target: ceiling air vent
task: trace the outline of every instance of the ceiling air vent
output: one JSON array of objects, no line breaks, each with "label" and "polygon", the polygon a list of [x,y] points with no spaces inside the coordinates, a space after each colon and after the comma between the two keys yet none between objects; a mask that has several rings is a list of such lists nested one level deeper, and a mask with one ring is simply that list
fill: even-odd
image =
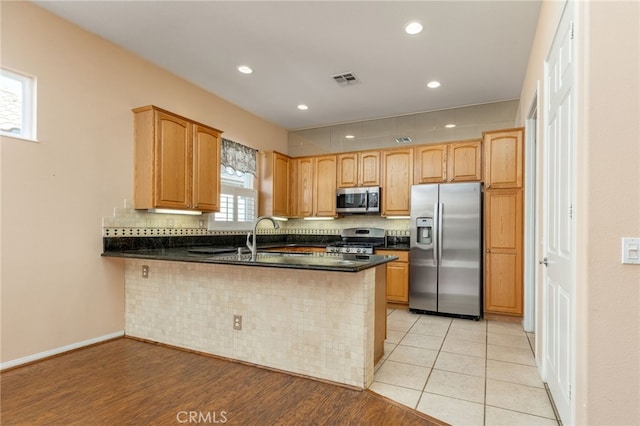
[{"label": "ceiling air vent", "polygon": [[396,143],[408,143],[412,142],[412,139],[410,137],[406,136],[404,137],[399,137],[395,139]]},{"label": "ceiling air vent", "polygon": [[344,86],[359,84],[360,82],[354,74],[350,72],[346,73],[344,73],[333,75],[332,77],[339,85]]}]

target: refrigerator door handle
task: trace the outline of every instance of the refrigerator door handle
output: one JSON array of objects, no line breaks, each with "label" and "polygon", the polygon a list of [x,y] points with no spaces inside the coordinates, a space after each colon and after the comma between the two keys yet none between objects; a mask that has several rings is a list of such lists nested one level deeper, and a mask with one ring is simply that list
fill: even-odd
[{"label": "refrigerator door handle", "polygon": [[438,238],[437,236],[438,265],[442,264],[443,229],[443,203],[438,203],[438,211],[437,228]]},{"label": "refrigerator door handle", "polygon": [[434,209],[433,207],[434,216],[433,223],[434,229],[432,230],[433,246],[433,262],[434,266],[438,266],[438,248],[439,244],[438,227],[438,221],[439,217],[438,212],[438,203],[434,203]]}]

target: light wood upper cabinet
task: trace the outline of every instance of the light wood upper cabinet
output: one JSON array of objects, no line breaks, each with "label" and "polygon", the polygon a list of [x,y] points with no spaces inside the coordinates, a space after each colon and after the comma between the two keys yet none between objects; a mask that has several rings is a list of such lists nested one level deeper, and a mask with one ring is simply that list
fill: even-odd
[{"label": "light wood upper cabinet", "polygon": [[201,124],[153,106],[147,106],[134,109],[134,208],[139,209],[162,208],[202,210],[210,212],[219,210],[220,182],[220,141],[221,131]]},{"label": "light wood upper cabinet", "polygon": [[414,184],[440,183],[451,182],[480,181],[482,176],[481,140],[469,140],[444,144],[415,146],[415,167]]},{"label": "light wood upper cabinet", "polygon": [[331,217],[336,216],[335,208],[336,178],[336,155],[329,155],[327,156],[293,158],[294,164],[294,203],[295,207],[292,214],[297,217],[305,217],[326,216]]},{"label": "light wood upper cabinet", "polygon": [[305,157],[303,158],[296,158],[295,163],[296,167],[295,184],[296,189],[295,194],[295,202],[296,204],[295,215],[299,217],[308,217],[313,216],[313,189],[314,167],[314,157]]},{"label": "light wood upper cabinet", "polygon": [[337,187],[342,188],[346,187],[369,186],[380,186],[380,151],[366,151],[358,153],[353,152],[337,155]]},{"label": "light wood upper cabinet", "polygon": [[523,128],[516,128],[504,130],[487,132],[483,132],[484,152],[484,177],[486,189],[515,188],[523,188]]},{"label": "light wood upper cabinet", "polygon": [[259,152],[260,166],[260,172],[259,215],[266,215],[287,217],[291,215],[291,204],[290,195],[292,191],[290,187],[291,177],[291,158],[278,152],[272,151],[266,152]]},{"label": "light wood upper cabinet", "polygon": [[193,207],[199,210],[212,212],[220,210],[220,158],[221,142],[220,133],[216,130],[197,124],[193,124]]},{"label": "light wood upper cabinet", "polygon": [[441,183],[447,181],[447,166],[448,144],[440,144],[438,145],[427,145],[415,147],[415,169],[414,184]]},{"label": "light wood upper cabinet", "polygon": [[358,170],[359,168],[359,181],[362,186],[380,186],[380,151],[367,151],[359,154]]},{"label": "light wood upper cabinet", "polygon": [[336,216],[336,156],[334,155],[315,157],[314,190],[314,216],[327,216],[329,217]]},{"label": "light wood upper cabinet", "polygon": [[481,140],[471,140],[451,143],[448,147],[448,182],[479,181],[482,179],[482,163]]},{"label": "light wood upper cabinet", "polygon": [[337,155],[337,187],[355,187],[359,185],[358,172],[358,153],[348,153],[346,154],[341,154]]},{"label": "light wood upper cabinet", "polygon": [[523,263],[522,258],[523,242],[523,202],[521,189],[485,190],[485,272],[484,288],[485,312],[514,315],[523,315]]},{"label": "light wood upper cabinet", "polygon": [[382,151],[381,160],[382,203],[382,216],[399,216],[409,215],[410,207],[410,199],[411,187],[413,179],[413,148],[386,150]]}]

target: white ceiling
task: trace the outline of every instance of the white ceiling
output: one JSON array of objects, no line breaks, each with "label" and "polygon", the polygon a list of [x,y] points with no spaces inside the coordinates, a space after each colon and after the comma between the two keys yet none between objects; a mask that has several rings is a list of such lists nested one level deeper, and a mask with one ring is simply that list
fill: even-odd
[{"label": "white ceiling", "polygon": [[[104,38],[265,119],[292,130],[519,98],[541,1],[444,1],[76,1],[34,1],[40,6]],[[345,72],[353,72],[362,83],[345,87],[339,86],[330,76]],[[403,27],[410,21],[420,21],[425,29],[420,35],[408,36]],[[239,64],[250,65],[255,71],[250,75],[240,74],[236,69]],[[443,84],[439,89],[427,89],[426,82],[437,80]],[[296,109],[301,102],[310,106],[306,112]]]}]

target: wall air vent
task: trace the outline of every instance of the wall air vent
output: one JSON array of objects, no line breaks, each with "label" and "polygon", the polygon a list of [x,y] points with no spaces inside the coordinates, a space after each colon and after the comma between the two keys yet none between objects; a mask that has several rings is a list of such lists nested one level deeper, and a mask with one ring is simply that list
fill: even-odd
[{"label": "wall air vent", "polygon": [[346,86],[350,85],[359,84],[360,82],[354,74],[350,72],[346,72],[348,73],[335,74],[337,75],[330,76],[341,86]]},{"label": "wall air vent", "polygon": [[404,137],[399,137],[395,139],[396,143],[408,143],[412,142],[412,139],[410,137],[406,136]]}]

